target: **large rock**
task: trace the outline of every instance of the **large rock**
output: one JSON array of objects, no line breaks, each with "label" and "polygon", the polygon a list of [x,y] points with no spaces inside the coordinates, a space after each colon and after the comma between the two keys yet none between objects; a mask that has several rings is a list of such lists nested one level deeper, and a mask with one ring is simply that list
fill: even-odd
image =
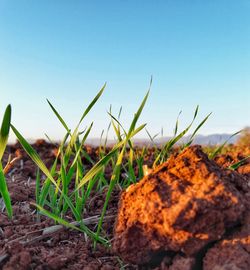
[{"label": "large rock", "polygon": [[243,201],[243,196],[233,183],[238,179],[233,178],[214,162],[208,159],[207,155],[203,153],[199,146],[193,146],[186,149],[180,154],[176,156],[172,156],[169,160],[147,176],[143,178],[140,182],[131,186],[122,193],[119,204],[119,210],[115,228],[115,236],[113,244],[113,249],[115,253],[119,255],[126,261],[138,264],[144,264],[149,262],[157,254],[161,253],[166,255],[176,253],[185,254],[187,257],[195,255],[209,243],[221,239],[226,230],[238,224],[242,218],[245,207]]}]

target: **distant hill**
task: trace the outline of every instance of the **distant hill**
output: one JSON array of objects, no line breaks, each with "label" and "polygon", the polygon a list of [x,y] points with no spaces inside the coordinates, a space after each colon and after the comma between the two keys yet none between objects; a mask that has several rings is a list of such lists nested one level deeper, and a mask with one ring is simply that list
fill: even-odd
[{"label": "distant hill", "polygon": [[[221,144],[228,140],[232,134],[213,134],[209,135],[196,135],[193,144],[208,145],[212,145]],[[144,145],[152,145],[152,142],[148,139],[136,139],[135,138],[134,143],[139,146]],[[160,146],[172,138],[170,137],[163,137],[161,138],[155,139],[155,143]],[[93,139],[88,139],[86,143],[95,146],[99,146],[100,142],[100,139],[92,138]],[[179,145],[188,141],[190,137],[190,135],[182,138],[179,142]],[[235,143],[238,138],[238,136],[234,136],[227,142],[230,143]],[[108,140],[108,145],[112,145],[116,142],[113,140]]]},{"label": "distant hill", "polygon": [[[213,134],[209,135],[199,135],[195,136],[193,143],[195,144],[208,145],[212,145],[221,144],[225,142],[225,141],[229,139],[228,143],[235,143],[238,138],[239,137],[235,136],[231,138],[229,137],[233,135],[231,134]],[[179,143],[183,143],[187,142],[190,138],[190,136],[185,136],[187,137],[183,137],[179,142]],[[166,138],[160,139],[156,142],[160,144],[161,144],[168,139],[170,139],[170,136],[169,138]]]}]

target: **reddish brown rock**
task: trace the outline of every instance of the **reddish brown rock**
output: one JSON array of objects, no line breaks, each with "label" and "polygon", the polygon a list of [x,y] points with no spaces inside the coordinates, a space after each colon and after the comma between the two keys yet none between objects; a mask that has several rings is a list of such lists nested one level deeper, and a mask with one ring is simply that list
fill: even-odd
[{"label": "reddish brown rock", "polygon": [[115,228],[115,236],[112,249],[126,261],[138,264],[143,264],[149,262],[156,253],[163,252],[180,252],[188,256],[196,254],[198,252],[209,243],[221,239],[227,229],[232,227],[240,221],[243,215],[245,208],[241,192],[235,187],[234,182],[241,182],[236,179],[239,175],[235,174],[233,178],[214,162],[208,159],[207,155],[203,153],[200,147],[196,146],[192,146],[176,156],[172,156],[169,160],[143,179],[138,183],[131,186],[122,194],[119,204],[119,211]]}]

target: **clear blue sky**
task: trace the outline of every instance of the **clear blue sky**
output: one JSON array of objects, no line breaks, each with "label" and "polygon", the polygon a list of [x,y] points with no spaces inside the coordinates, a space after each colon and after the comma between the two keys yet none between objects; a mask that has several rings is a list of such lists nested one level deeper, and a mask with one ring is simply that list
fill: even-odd
[{"label": "clear blue sky", "polygon": [[[76,1],[42,1],[0,0],[0,116],[9,102],[13,106],[13,123],[27,138],[43,137],[44,131],[54,138],[60,138],[64,131],[46,103],[46,97],[53,103],[71,127],[75,125],[84,109],[105,82],[107,82],[106,91],[82,126],[86,127],[93,119],[94,127],[91,137],[99,137],[102,129],[107,127],[109,118],[106,112],[112,103],[115,113],[123,105],[123,116],[120,120],[127,126],[148,88],[151,74],[153,77],[153,83],[149,99],[142,116],[140,123],[147,122],[149,131],[153,134],[159,132],[163,126],[165,135],[171,135],[178,112],[183,111],[180,121],[183,128],[190,120],[196,105],[200,105],[200,119],[212,111],[212,116],[200,132],[204,134],[234,132],[250,124],[250,0],[211,0],[207,1],[195,0],[156,0]],[[141,137],[147,136],[142,132]]]}]

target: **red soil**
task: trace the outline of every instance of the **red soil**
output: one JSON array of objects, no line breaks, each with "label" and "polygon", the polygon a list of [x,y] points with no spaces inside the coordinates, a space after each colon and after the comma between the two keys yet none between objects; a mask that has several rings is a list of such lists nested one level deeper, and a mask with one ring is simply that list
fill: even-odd
[{"label": "red soil", "polygon": [[[54,225],[53,221],[43,216],[38,223],[34,207],[30,203],[35,201],[35,180],[36,166],[30,160],[18,144],[8,147],[4,160],[6,164],[9,153],[22,155],[7,175],[7,180],[13,204],[14,216],[12,220],[8,219],[5,213],[0,210],[0,269],[6,270],[53,269],[110,269],[154,269],[181,270],[201,269],[197,263],[197,257],[204,262],[204,269],[210,270],[209,265],[220,265],[219,256],[212,255],[221,250],[221,258],[228,252],[227,247],[235,246],[234,236],[237,235],[238,239],[247,239],[237,242],[241,249],[245,251],[244,255],[249,259],[249,253],[246,247],[249,238],[248,229],[241,224],[246,224],[245,209],[250,207],[247,205],[249,173],[248,169],[240,169],[245,175],[241,177],[236,173],[232,174],[222,170],[215,163],[211,164],[198,148],[196,158],[202,158],[198,166],[190,154],[189,160],[180,159],[180,163],[176,166],[176,157],[171,159],[168,164],[157,169],[157,173],[161,171],[161,177],[152,177],[152,183],[147,183],[143,179],[138,185],[143,189],[137,190],[132,186],[127,193],[139,193],[138,197],[130,204],[131,212],[133,207],[139,206],[139,200],[144,204],[143,197],[146,193],[158,206],[154,205],[148,210],[158,209],[159,213],[153,217],[154,211],[148,217],[159,233],[164,231],[159,221],[164,210],[159,210],[160,206],[171,209],[171,213],[163,217],[168,221],[169,229],[172,225],[173,230],[168,232],[168,237],[175,236],[172,240],[166,241],[162,234],[154,234],[146,226],[142,227],[150,232],[149,238],[156,237],[152,242],[147,240],[145,248],[146,254],[143,258],[141,247],[145,244],[145,238],[136,238],[141,232],[137,230],[133,231],[135,238],[130,238],[134,258],[142,258],[141,262],[124,257],[125,261],[133,261],[139,264],[124,263],[122,268],[121,261],[113,251],[100,245],[94,250],[90,240],[86,241],[85,236],[73,230],[63,229],[55,233],[44,235],[43,230],[48,227]],[[115,190],[112,195],[107,214],[110,218],[104,222],[104,229],[110,239],[114,237],[113,233],[116,215],[118,210],[119,190]],[[103,206],[106,191],[95,194],[87,204],[84,218],[100,214]],[[57,147],[39,140],[34,146],[48,166],[52,164]],[[203,179],[205,175],[210,176],[211,184],[204,184],[200,181],[200,187],[208,188],[207,192],[211,195],[210,201],[205,193],[188,193],[191,186],[198,188],[194,175]],[[123,249],[116,238],[114,245],[114,250],[123,256]],[[89,147],[88,151],[93,160],[97,160],[97,149]],[[116,232],[124,230],[124,223],[118,216]],[[140,265],[150,257],[149,250],[158,251],[148,264]],[[161,238],[165,241],[168,252],[159,252],[162,247]],[[147,157],[149,168],[152,163],[153,153]],[[173,210],[175,200],[178,207],[178,216]],[[186,205],[178,199],[182,193],[186,201]],[[197,233],[203,232],[208,237],[198,237]],[[190,162],[189,169],[185,169],[185,162]],[[239,236],[242,232],[242,225],[245,229],[243,237]],[[209,246],[209,241],[216,241],[215,245]],[[150,191],[153,187],[157,188],[150,195]],[[205,245],[205,250],[196,253]],[[94,229],[97,224],[93,224],[89,227]],[[234,252],[239,256],[238,249]],[[107,177],[111,172],[107,170]],[[167,189],[164,183],[169,184]],[[127,216],[128,221],[133,219]],[[122,200],[126,197],[123,193]],[[224,252],[222,246],[226,247]],[[188,198],[187,193],[192,197]],[[89,165],[85,159],[85,164]],[[166,171],[171,170],[171,174]],[[199,200],[196,195],[200,195]],[[195,219],[196,214],[199,218]],[[171,195],[169,199],[167,194]]]}]

